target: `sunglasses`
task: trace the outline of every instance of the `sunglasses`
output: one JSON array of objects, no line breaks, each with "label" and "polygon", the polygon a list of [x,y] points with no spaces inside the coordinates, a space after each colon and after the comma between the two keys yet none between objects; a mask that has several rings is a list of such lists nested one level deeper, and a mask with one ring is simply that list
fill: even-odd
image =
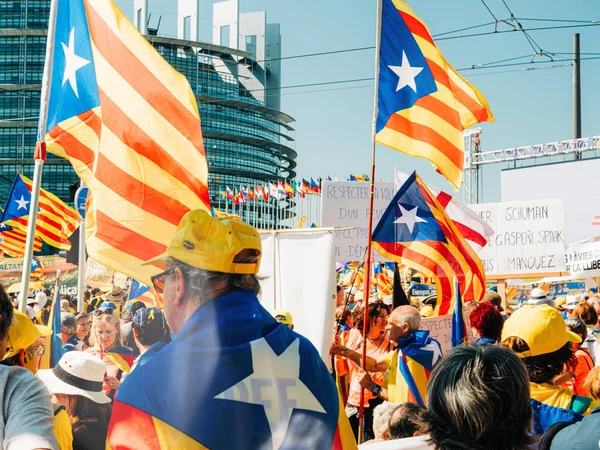
[{"label": "sunglasses", "polygon": [[175,271],[175,267],[172,268],[151,277],[152,284],[154,289],[157,293],[162,294],[164,290],[165,281],[167,280],[165,279]]},{"label": "sunglasses", "polygon": [[92,314],[96,317],[100,317],[104,315],[113,315],[114,313],[114,309],[112,308],[106,308],[102,310],[95,310]]}]

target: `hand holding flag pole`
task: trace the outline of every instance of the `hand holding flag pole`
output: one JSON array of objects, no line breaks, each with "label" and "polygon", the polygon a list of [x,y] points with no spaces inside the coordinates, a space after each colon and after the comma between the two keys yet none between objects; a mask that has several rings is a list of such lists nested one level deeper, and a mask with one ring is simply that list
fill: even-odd
[{"label": "hand holding flag pole", "polygon": [[22,279],[22,288],[19,301],[19,310],[26,314],[27,298],[28,294],[36,226],[43,166],[46,158],[46,143],[42,141],[46,134],[46,124],[48,113],[48,102],[50,91],[52,73],[54,46],[54,38],[56,26],[56,17],[58,5],[58,0],[52,0],[51,3],[47,38],[46,59],[42,84],[38,136],[34,158],[35,164],[28,225],[23,264]]},{"label": "hand holding flag pole", "polygon": [[[378,116],[378,100],[379,78],[380,67],[379,58],[381,43],[382,0],[377,0],[377,7],[376,44],[375,59],[375,75],[374,98],[374,108],[372,128],[372,162],[369,195],[368,243],[366,253],[366,264],[364,282],[364,309],[363,332],[361,368],[366,371],[366,353],[368,313],[370,290],[371,267],[373,222],[374,188],[375,173],[376,151],[377,120]],[[362,386],[360,394],[359,421],[358,444],[363,443],[364,418],[364,406],[365,390]]]}]

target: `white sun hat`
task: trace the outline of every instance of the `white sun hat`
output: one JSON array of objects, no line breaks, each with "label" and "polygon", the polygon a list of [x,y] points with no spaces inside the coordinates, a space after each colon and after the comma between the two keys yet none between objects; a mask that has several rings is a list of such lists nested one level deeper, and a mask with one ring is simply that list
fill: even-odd
[{"label": "white sun hat", "polygon": [[66,353],[60,360],[58,364],[52,369],[38,371],[38,376],[45,385],[51,394],[79,395],[87,398],[99,404],[111,403],[111,399],[105,395],[102,389],[106,366],[101,360],[94,356],[84,352],[75,351]]}]

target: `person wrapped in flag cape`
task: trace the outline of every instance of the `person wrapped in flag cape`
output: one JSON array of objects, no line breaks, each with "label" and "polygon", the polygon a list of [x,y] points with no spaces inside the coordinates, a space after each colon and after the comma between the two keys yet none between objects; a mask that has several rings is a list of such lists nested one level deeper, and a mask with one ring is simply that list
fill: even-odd
[{"label": "person wrapped in flag cape", "polygon": [[[361,371],[360,384],[376,396],[385,400],[396,403],[411,402],[424,405],[426,401],[426,390],[427,382],[434,367],[443,358],[440,343],[429,336],[429,332],[420,330],[421,315],[417,309],[411,306],[403,305],[393,310],[387,320],[386,337],[391,341],[396,343],[396,348],[379,358],[374,358],[367,355],[366,366],[367,372]],[[331,350],[332,354],[348,358],[358,365],[362,363],[362,354],[339,345],[334,345]],[[369,376],[368,372],[386,372],[382,386],[377,385]]]},{"label": "person wrapped in flag cape", "polygon": [[194,210],[184,216],[165,255],[147,263],[164,270],[151,278],[155,290],[164,294],[166,320],[177,337],[129,374],[120,388],[114,403],[107,444],[110,449],[247,449],[284,448],[347,449],[357,448],[333,380],[317,351],[308,340],[274,319],[259,303],[256,293],[260,288],[256,277],[261,257],[261,242],[257,231],[247,224],[235,220],[213,218],[203,210]]}]

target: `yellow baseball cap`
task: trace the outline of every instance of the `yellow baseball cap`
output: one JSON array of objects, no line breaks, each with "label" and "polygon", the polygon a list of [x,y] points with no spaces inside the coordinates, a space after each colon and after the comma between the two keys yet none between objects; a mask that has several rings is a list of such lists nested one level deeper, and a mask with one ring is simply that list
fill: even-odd
[{"label": "yellow baseball cap", "polygon": [[286,310],[280,309],[273,311],[273,317],[279,322],[285,325],[293,325],[293,318],[290,312]]},{"label": "yellow baseball cap", "polygon": [[4,359],[9,358],[17,354],[22,350],[26,349],[35,343],[40,337],[44,337],[52,335],[52,331],[49,327],[38,325],[36,326],[27,315],[22,313],[18,310],[14,310],[14,321],[9,330],[9,338],[7,343],[7,347]]},{"label": "yellow baseball cap", "polygon": [[554,352],[558,350],[568,342],[580,343],[581,339],[578,335],[572,332],[566,327],[564,319],[558,311],[548,305],[524,305],[513,313],[505,322],[502,333],[502,340],[512,337],[517,337],[525,341],[530,348],[530,351],[518,353],[521,357],[526,357],[537,356]]},{"label": "yellow baseball cap", "polygon": [[[176,232],[165,254],[145,263],[144,265],[166,265],[167,258],[171,257],[191,266],[206,270],[225,273],[244,274],[255,274],[259,271],[261,247],[261,240],[256,229],[242,221],[225,218],[214,218],[204,210],[192,210],[185,214],[181,220]],[[247,249],[259,251],[259,260],[255,263],[235,263],[234,259],[240,252]]]}]

